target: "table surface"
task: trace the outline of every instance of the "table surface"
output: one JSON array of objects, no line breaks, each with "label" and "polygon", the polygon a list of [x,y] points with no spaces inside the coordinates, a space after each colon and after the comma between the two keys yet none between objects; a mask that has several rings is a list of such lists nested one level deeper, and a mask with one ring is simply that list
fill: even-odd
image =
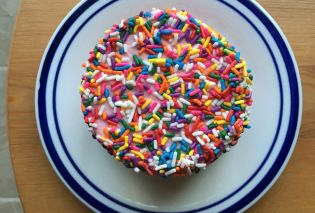
[{"label": "table surface", "polygon": [[[38,67],[45,48],[52,34],[62,19],[79,0],[40,0],[22,0],[20,11],[17,19],[15,32],[11,49],[11,56],[9,70],[8,97],[8,122],[10,147],[17,185],[25,212],[55,212],[61,209],[66,212],[85,212],[89,211],[63,184],[56,174],[48,161],[41,144],[36,125],[34,107],[34,91]],[[315,61],[313,55],[315,48],[315,5],[313,0],[290,1],[284,0],[275,1],[271,0],[258,0],[261,4],[279,24],[290,42],[298,62],[303,88],[303,115],[302,124],[298,141],[292,156],[286,168],[283,173],[271,189],[254,206],[250,208],[248,212],[315,212],[315,145],[314,141],[315,135],[315,98],[314,94],[315,84]]]}]

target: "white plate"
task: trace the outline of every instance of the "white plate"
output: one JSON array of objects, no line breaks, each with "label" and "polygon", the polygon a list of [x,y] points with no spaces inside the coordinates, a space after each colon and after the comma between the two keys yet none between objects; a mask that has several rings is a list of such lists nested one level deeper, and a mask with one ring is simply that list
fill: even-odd
[{"label": "white plate", "polygon": [[[184,1],[178,0],[170,1],[138,0],[94,1],[81,1],[64,19],[52,36],[42,60],[38,74],[36,89],[36,111],[37,123],[43,146],[50,161],[56,172],[68,188],[83,202],[95,211],[144,212],[158,211],[163,212],[205,211],[212,212],[224,211],[231,212],[244,210],[258,200],[271,186],[278,177],[285,166],[294,148],[300,125],[302,107],[300,78],[292,51],[285,37],[276,23],[259,4],[253,1],[214,1],[206,0]],[[230,152],[224,155],[206,170],[193,177],[163,179],[135,173],[114,160],[91,136],[84,123],[80,108],[80,98],[78,90],[82,72],[81,63],[87,59],[89,51],[103,34],[103,30],[125,18],[138,14],[140,10],[149,10],[153,7],[162,8],[173,7],[186,9],[224,35],[242,54],[248,63],[248,67],[254,71],[254,105],[252,109],[251,124],[253,128],[244,133],[240,142]]]}]

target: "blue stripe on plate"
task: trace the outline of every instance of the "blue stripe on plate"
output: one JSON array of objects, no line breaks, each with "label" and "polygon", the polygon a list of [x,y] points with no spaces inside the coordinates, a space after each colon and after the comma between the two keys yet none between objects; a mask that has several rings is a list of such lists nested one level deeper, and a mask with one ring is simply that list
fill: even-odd
[{"label": "blue stripe on plate", "polygon": [[[46,116],[45,101],[46,87],[40,87],[38,94],[38,106],[40,125],[45,145],[54,164],[63,178],[67,183],[77,194],[82,199],[90,205],[101,211],[114,211],[107,206],[97,200],[82,188],[71,175],[64,166],[55,149],[52,139],[50,135]],[[290,54],[281,36],[275,27],[266,16],[254,3],[244,0],[240,1],[257,16],[265,25],[271,33],[278,45],[286,64],[290,82],[291,96],[291,113],[289,125],[289,129],[296,129],[298,119],[299,99],[298,88],[296,74]],[[293,131],[288,131],[285,141],[279,155],[272,168],[260,183],[248,194],[236,203],[224,211],[236,211],[243,208],[251,202],[267,187],[277,174],[287,156],[292,144],[295,132]],[[97,1],[87,1],[81,5],[78,9],[73,12],[60,29],[56,35],[47,53],[41,72],[40,81],[40,85],[46,85],[49,69],[57,48],[63,37],[70,27],[81,14]],[[135,208],[125,204],[111,197],[95,186],[80,170],[74,162],[65,146],[59,128],[56,113],[55,99],[56,91],[56,85],[62,61],[71,43],[67,44],[62,56],[57,71],[54,83],[53,96],[54,117],[56,124],[58,135],[62,146],[67,156],[79,174],[97,191],[113,202],[130,209],[143,212],[149,212],[142,209]],[[276,141],[277,134],[272,146],[263,162],[249,180],[247,181],[238,189],[225,198],[215,203],[192,211],[196,211],[205,210],[225,201],[227,199],[232,196],[240,190],[256,175],[267,159]],[[279,70],[271,50],[261,33],[248,18],[233,6],[226,2],[220,1],[238,13],[249,22],[261,37],[266,45],[276,65],[279,84],[281,85]],[[93,13],[79,28],[70,41],[71,41],[80,30],[88,21],[92,17],[105,8],[118,0],[115,0],[108,3]],[[279,131],[282,114],[282,86],[280,86],[281,98],[281,105],[279,122],[277,132]]]}]

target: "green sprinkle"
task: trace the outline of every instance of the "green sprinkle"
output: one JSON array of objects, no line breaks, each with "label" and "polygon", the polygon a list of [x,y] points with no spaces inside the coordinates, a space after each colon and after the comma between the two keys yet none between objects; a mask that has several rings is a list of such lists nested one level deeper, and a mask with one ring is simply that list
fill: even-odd
[{"label": "green sprinkle", "polygon": [[128,95],[121,95],[120,98],[123,99],[128,99]]},{"label": "green sprinkle", "polygon": [[133,86],[129,84],[127,84],[125,85],[128,90],[132,90],[133,88]]},{"label": "green sprinkle", "polygon": [[171,138],[175,136],[175,134],[173,133],[167,133],[163,135],[166,137]]},{"label": "green sprinkle", "polygon": [[158,128],[160,126],[158,124],[154,124],[151,128],[151,130],[154,130]]},{"label": "green sprinkle", "polygon": [[129,129],[129,126],[127,122],[123,119],[121,119],[121,122],[122,124],[125,129]]},{"label": "green sprinkle", "polygon": [[185,115],[187,113],[187,109],[188,105],[184,104],[183,105],[182,110]]},{"label": "green sprinkle", "polygon": [[210,77],[217,79],[218,80],[222,78],[218,75],[213,73],[210,73]]},{"label": "green sprinkle", "polygon": [[217,124],[211,123],[212,124],[208,125],[208,128],[211,129],[217,127]]},{"label": "green sprinkle", "polygon": [[152,113],[149,113],[149,115],[148,113],[144,119],[146,120],[150,120],[153,116]]}]

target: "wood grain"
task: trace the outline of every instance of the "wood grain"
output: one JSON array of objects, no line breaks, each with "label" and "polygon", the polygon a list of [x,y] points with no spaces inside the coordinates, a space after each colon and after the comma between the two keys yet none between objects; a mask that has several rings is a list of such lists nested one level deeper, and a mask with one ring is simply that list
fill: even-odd
[{"label": "wood grain", "polygon": [[[48,161],[40,142],[35,121],[34,104],[34,91],[37,72],[42,55],[49,39],[56,27],[62,19],[78,1],[74,0],[58,0],[50,1],[22,0],[20,12],[17,21],[11,52],[8,92],[8,119],[10,146],[12,159],[18,188],[25,212],[86,212],[90,211],[74,197],[58,178]],[[312,54],[315,48],[315,3],[311,0],[294,1],[280,0],[276,1],[270,0],[258,0],[262,5],[273,17],[278,23],[286,35],[295,53],[299,66],[303,88],[303,119],[298,142],[288,165],[278,180],[268,193],[251,208],[247,211],[252,212],[315,212],[315,145],[314,141],[315,135],[315,109],[315,98],[314,94],[315,84],[315,61]]]}]

